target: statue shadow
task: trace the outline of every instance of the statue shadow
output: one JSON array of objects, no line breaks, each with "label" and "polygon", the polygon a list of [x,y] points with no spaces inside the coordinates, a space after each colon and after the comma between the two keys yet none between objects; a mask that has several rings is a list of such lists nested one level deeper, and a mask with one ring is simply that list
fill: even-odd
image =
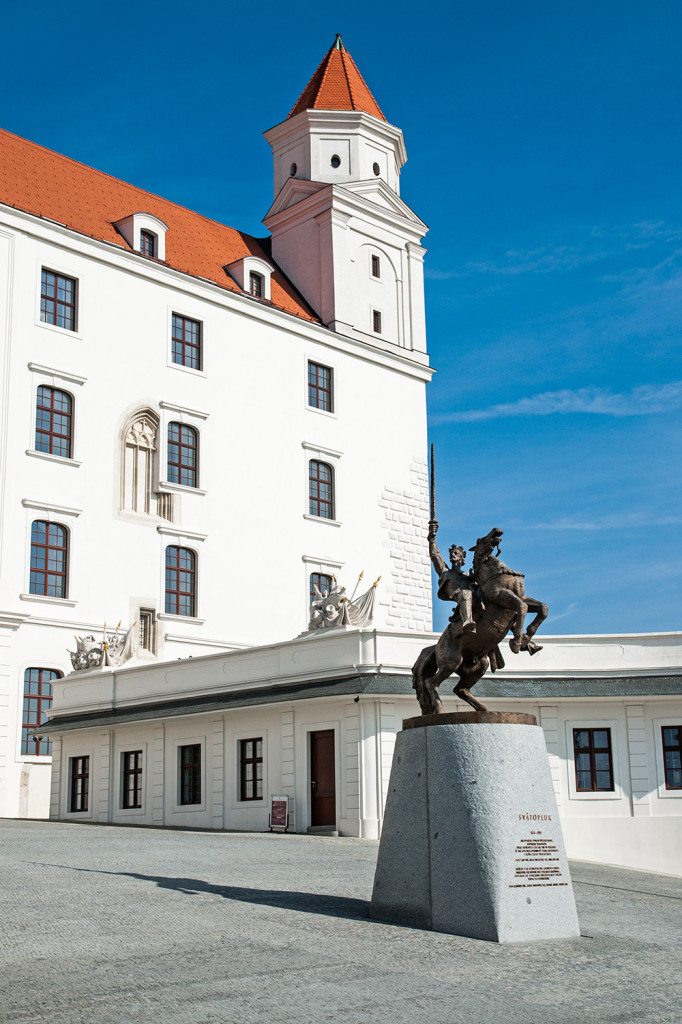
[{"label": "statue shadow", "polygon": [[123,877],[153,883],[159,888],[189,896],[210,895],[238,902],[268,906],[292,911],[365,921],[369,920],[369,902],[348,897],[287,890],[273,890],[214,884],[198,879],[182,877],[150,875],[138,872],[108,871],[53,864],[49,866],[85,873]]}]

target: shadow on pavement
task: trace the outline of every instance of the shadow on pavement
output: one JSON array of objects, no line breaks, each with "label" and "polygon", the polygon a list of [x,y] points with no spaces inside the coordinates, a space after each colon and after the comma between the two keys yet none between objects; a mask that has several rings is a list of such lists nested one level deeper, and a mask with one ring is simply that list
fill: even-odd
[{"label": "shadow on pavement", "polygon": [[208,894],[240,902],[270,906],[283,909],[350,919],[369,920],[369,902],[347,897],[283,890],[270,890],[213,884],[197,879],[169,876],[156,876],[135,872],[116,872],[52,864],[48,866],[72,871],[129,878],[154,883],[160,888],[188,895]]}]

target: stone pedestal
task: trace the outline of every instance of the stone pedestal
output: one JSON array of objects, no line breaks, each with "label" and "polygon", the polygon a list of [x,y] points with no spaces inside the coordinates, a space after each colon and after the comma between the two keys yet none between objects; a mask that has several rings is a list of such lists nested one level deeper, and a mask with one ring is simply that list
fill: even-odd
[{"label": "stone pedestal", "polygon": [[579,925],[542,730],[531,715],[477,713],[421,717],[405,721],[396,742],[371,906],[371,916],[402,924],[499,942],[519,942],[579,936]]}]

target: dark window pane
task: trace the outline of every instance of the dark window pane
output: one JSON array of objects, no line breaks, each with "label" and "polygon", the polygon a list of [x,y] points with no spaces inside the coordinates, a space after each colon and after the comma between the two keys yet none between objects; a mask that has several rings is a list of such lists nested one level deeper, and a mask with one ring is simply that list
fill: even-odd
[{"label": "dark window pane", "polygon": [[172,319],[172,356],[173,362],[195,369],[201,369],[201,323],[174,313]]},{"label": "dark window pane", "polygon": [[70,278],[52,271],[43,269],[41,275],[41,321],[58,326],[75,332],[77,324],[76,291],[76,281]]}]

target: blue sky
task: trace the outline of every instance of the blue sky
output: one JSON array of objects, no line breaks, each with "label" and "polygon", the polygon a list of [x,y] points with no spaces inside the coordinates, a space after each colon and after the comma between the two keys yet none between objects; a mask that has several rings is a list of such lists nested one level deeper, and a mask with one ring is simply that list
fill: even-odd
[{"label": "blue sky", "polygon": [[[494,524],[506,530],[503,558],[526,571],[528,591],[551,605],[551,632],[640,631],[681,628],[682,591],[678,536],[682,522],[680,443],[682,432],[682,129],[682,6],[677,0],[434,2],[429,4],[305,3],[54,3],[4,5],[2,126],[256,235],[272,197],[271,160],[261,132],[284,118],[335,35],[339,31],[388,117],[405,131],[409,161],[403,173],[403,197],[429,225],[426,287],[430,353],[437,372],[429,392],[430,430],[437,449],[442,544],[471,543]],[[443,626],[449,610],[443,605],[435,624]]]}]

